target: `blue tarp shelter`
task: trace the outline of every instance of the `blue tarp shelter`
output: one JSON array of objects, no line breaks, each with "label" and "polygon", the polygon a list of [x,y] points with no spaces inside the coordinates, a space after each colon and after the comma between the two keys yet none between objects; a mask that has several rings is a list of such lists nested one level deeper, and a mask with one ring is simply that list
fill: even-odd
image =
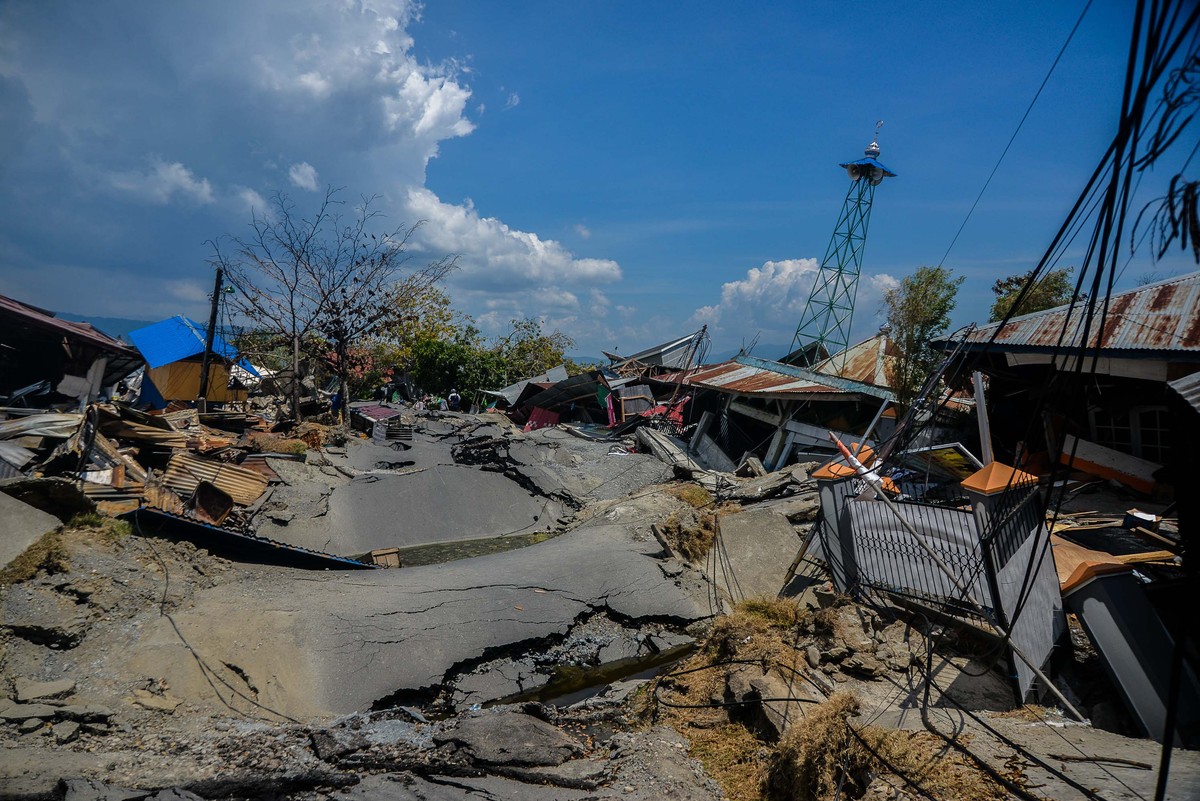
[{"label": "blue tarp shelter", "polygon": [[[207,331],[205,326],[182,315],[172,317],[130,332],[129,337],[147,363],[141,401],[159,409],[171,400],[190,401],[198,396],[201,366]],[[236,349],[216,332],[213,342],[213,358],[209,367],[208,401],[244,400],[245,389],[230,388],[230,365],[236,364],[257,377],[258,373],[249,362],[240,359]]]}]

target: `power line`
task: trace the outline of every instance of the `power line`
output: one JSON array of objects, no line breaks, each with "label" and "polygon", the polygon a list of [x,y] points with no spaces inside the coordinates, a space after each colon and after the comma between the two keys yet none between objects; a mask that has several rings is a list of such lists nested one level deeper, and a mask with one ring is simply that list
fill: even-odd
[{"label": "power line", "polygon": [[990,183],[1010,149],[1070,43],[1091,6],[1093,0],[1088,0],[1033,97],[972,205],[943,256],[937,265],[941,267],[951,251],[986,191]]}]

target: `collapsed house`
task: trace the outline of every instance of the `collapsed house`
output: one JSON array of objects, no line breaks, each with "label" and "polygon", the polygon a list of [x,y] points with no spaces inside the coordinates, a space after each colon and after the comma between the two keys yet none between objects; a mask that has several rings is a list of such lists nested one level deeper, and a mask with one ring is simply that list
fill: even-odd
[{"label": "collapsed house", "polygon": [[[206,327],[182,315],[178,315],[130,332],[130,338],[146,362],[146,374],[141,386],[140,405],[158,409],[173,401],[192,402],[199,396],[207,333]],[[244,372],[257,379],[260,373],[248,361],[239,358],[238,351],[217,332],[213,332],[206,396],[209,401],[220,402],[245,401],[248,394],[246,386],[235,378],[233,371]]]},{"label": "collapsed house", "polygon": [[56,404],[90,402],[111,391],[112,387],[135,370],[143,362],[138,352],[87,323],[61,320],[52,312],[0,295],[0,405],[43,407]]},{"label": "collapsed house", "polygon": [[[1114,294],[1103,311],[1098,307],[1090,320],[1085,304],[1066,305],[982,326],[967,336],[960,351],[990,378],[990,419],[995,438],[1005,458],[1028,464],[1033,472],[1044,471],[1049,463],[1069,464],[1080,471],[1116,481],[1140,493],[1168,498],[1180,478],[1170,469],[1172,438],[1171,389],[1168,384],[1200,370],[1200,271]],[[1045,395],[1055,376],[1079,379],[1055,382],[1053,405],[1045,409],[1041,419],[1029,420],[1027,412]],[[934,343],[946,349],[950,342]]]},{"label": "collapsed house", "polygon": [[889,365],[896,356],[895,347],[885,334],[879,334],[806,368],[741,354],[728,361],[659,377],[661,382],[699,391],[689,412],[696,425],[691,437],[691,450],[720,469],[730,469],[750,455],[759,456],[767,469],[776,469],[796,459],[827,458],[831,453],[828,430],[858,435],[873,427],[873,436],[885,437],[891,432],[895,417],[885,408],[894,398],[888,377]]},{"label": "collapsed house", "polygon": [[[1052,506],[1050,544],[1065,608],[1077,615],[1127,709],[1144,735],[1161,740],[1169,728],[1183,745],[1200,743],[1200,681],[1197,677],[1197,626],[1183,610],[1194,605],[1194,590],[1178,557],[1187,545],[1172,514],[1196,519],[1196,500],[1188,493],[1175,493],[1191,476],[1200,418],[1194,399],[1200,371],[1200,278],[1200,271],[1112,295],[1105,304],[1070,304],[979,327],[960,341],[935,343],[945,349],[958,348],[958,362],[969,361],[988,378],[988,404],[977,412],[985,420],[998,455],[1040,479],[1046,493],[1056,493]],[[1102,492],[1110,509],[1059,514],[1059,505],[1086,490]],[[1123,501],[1125,513],[1116,513],[1112,505]]]},{"label": "collapsed house", "polygon": [[559,365],[546,372],[532,377],[520,380],[498,390],[483,390],[482,394],[493,399],[488,408],[496,411],[517,410],[526,405],[530,397],[539,392],[567,379],[568,375],[565,365]]}]

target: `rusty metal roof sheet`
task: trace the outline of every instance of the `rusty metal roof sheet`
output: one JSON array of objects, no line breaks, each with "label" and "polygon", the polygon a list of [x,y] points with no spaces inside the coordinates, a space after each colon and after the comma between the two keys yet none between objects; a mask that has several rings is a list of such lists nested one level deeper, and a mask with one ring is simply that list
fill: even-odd
[{"label": "rusty metal roof sheet", "polygon": [[995,337],[994,348],[998,350],[1044,350],[1056,348],[1061,339],[1063,347],[1129,351],[1173,351],[1200,355],[1200,271],[1112,295],[1102,331],[1100,324],[1100,308],[1096,310],[1086,343],[1082,342],[1086,312],[1082,305],[1059,307],[1013,318],[1004,326],[994,323],[976,329],[967,339],[967,346],[973,350],[986,345]]},{"label": "rusty metal roof sheet", "polygon": [[1171,381],[1168,385],[1186,401],[1198,412],[1200,412],[1200,372],[1196,372],[1184,377]]},{"label": "rusty metal roof sheet", "polygon": [[[739,363],[736,359],[719,364],[704,366],[693,371],[660,377],[662,381],[682,381],[686,384],[742,395],[802,397],[841,399],[848,394],[862,394],[820,383],[807,377],[791,375],[771,367],[771,363],[756,359],[754,364]],[[896,356],[895,346],[881,333],[815,365],[810,372],[823,373],[834,379],[839,378],[887,389],[890,385],[887,378],[887,366]]]},{"label": "rusty metal roof sheet", "polygon": [[192,493],[201,480],[208,481],[231,496],[238,505],[249,506],[266,490],[268,479],[258,472],[224,462],[192,455],[181,451],[171,457],[162,480],[166,486],[186,497]]},{"label": "rusty metal roof sheet", "polygon": [[0,294],[0,315],[10,316],[31,325],[55,331],[66,336],[83,340],[102,350],[140,361],[136,352],[124,343],[107,335],[87,322],[77,322],[65,320],[55,317],[53,312],[4,296]]}]

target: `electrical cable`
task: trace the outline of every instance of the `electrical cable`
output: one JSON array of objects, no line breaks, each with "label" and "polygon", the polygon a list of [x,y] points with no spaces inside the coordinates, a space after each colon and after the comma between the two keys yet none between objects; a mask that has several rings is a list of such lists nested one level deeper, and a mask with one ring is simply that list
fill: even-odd
[{"label": "electrical cable", "polygon": [[170,583],[170,572],[166,562],[153,543],[152,538],[144,533],[135,515],[134,522],[138,533],[149,545],[163,571],[164,577],[163,593],[159,603],[160,615],[167,619],[179,640],[194,658],[204,677],[222,704],[239,715],[248,716],[245,712],[236,708],[224,698],[214,684],[213,679],[219,682],[233,694],[253,705],[271,714],[295,724],[300,724],[300,721],[255,700],[232,685],[213,669],[196,650],[186,638],[172,615],[166,611],[166,606]]},{"label": "electrical cable", "polygon": [[1034,107],[1091,6],[1094,0],[1088,0],[1078,18],[1060,49],[998,159],[943,256],[937,264],[941,267],[951,251],[979,203],[1004,159]]}]

